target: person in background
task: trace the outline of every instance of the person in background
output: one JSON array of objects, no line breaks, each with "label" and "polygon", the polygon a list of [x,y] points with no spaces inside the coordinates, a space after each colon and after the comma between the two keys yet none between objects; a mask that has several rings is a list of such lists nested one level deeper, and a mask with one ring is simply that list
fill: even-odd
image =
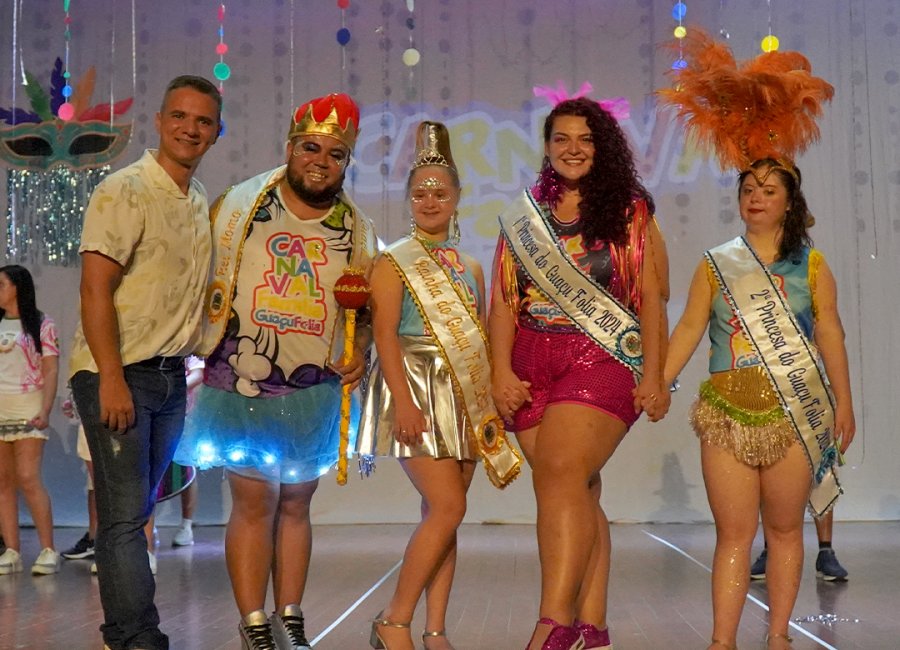
[{"label": "person in background", "polygon": [[[833,509],[820,518],[813,518],[817,534],[818,550],[815,567],[817,577],[827,582],[846,582],[849,578],[849,573],[840,563],[832,546],[832,538],[834,514]],[[768,555],[768,547],[766,543],[762,552],[751,565],[750,576],[752,580],[765,580]]]},{"label": "person in background", "polygon": [[33,575],[55,574],[60,569],[60,557],[54,548],[51,500],[42,480],[41,468],[50,414],[57,393],[59,344],[54,321],[37,309],[34,284],[30,271],[19,265],[0,266],[0,529],[6,548],[0,556],[0,575],[23,571],[18,520],[18,493],[22,494],[31,513],[42,549],[31,568]]}]

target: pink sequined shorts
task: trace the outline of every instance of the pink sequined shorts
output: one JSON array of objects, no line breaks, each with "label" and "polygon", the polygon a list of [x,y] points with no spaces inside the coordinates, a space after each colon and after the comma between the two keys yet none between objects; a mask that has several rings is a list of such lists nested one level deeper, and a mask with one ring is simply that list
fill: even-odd
[{"label": "pink sequined shorts", "polygon": [[540,331],[521,325],[517,331],[512,353],[512,369],[520,380],[531,382],[532,403],[527,402],[514,414],[512,430],[521,431],[538,425],[547,406],[556,403],[577,403],[595,408],[622,421],[630,429],[640,414],[634,412],[632,391],[636,385],[631,371],[581,332],[562,332]]}]

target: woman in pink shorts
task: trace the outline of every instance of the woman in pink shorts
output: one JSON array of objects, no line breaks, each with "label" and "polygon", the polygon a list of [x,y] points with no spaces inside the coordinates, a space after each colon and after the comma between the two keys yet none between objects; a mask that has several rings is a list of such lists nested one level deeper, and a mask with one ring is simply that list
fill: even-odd
[{"label": "woman in pink shorts", "polygon": [[663,241],[654,218],[652,199],[639,180],[626,139],[612,114],[592,99],[582,98],[559,102],[544,124],[545,158],[538,181],[500,217],[502,232],[496,258],[489,329],[492,348],[494,401],[513,429],[531,467],[538,511],[537,529],[542,579],[540,614],[528,649],[557,650],[610,647],[605,610],[611,545],[608,522],[600,505],[600,472],[643,409],[654,422],[668,411],[669,395],[661,380],[667,333],[665,305],[668,289],[667,260]]}]

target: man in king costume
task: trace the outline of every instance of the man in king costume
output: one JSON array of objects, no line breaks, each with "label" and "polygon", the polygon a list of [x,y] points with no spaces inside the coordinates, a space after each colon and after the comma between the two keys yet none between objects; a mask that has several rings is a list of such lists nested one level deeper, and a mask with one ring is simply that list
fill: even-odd
[{"label": "man in king costume", "polygon": [[[363,371],[363,354],[369,338],[364,332],[349,364],[339,364],[344,316],[334,297],[335,284],[347,266],[367,270],[375,251],[376,239],[372,225],[341,190],[358,132],[359,110],[350,96],[333,93],[302,105],[293,113],[286,148],[286,163],[230,188],[212,207],[214,261],[205,312],[203,352],[208,355],[204,381],[176,457],[184,464],[226,467],[234,503],[226,532],[226,561],[241,619],[239,629],[244,648],[308,648],[300,606],[306,580],[311,548],[310,503],[320,478],[337,460],[342,384],[356,385]],[[270,574],[272,578],[276,611],[268,617],[264,609]]]}]

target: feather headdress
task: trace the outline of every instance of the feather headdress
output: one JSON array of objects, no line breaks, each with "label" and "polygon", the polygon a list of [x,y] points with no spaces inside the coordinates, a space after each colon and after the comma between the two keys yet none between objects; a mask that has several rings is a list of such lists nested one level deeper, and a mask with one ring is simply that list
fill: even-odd
[{"label": "feather headdress", "polygon": [[738,65],[730,49],[694,27],[681,42],[686,67],[672,72],[675,78],[673,87],[656,91],[662,104],[672,106],[702,149],[714,154],[723,170],[731,168],[746,169],[754,161],[766,158],[782,161],[787,170],[792,168],[794,158],[819,138],[820,132],[816,121],[822,114],[822,104],[833,97],[833,87],[824,80],[811,74],[811,66],[807,58],[798,52],[767,52]]}]

